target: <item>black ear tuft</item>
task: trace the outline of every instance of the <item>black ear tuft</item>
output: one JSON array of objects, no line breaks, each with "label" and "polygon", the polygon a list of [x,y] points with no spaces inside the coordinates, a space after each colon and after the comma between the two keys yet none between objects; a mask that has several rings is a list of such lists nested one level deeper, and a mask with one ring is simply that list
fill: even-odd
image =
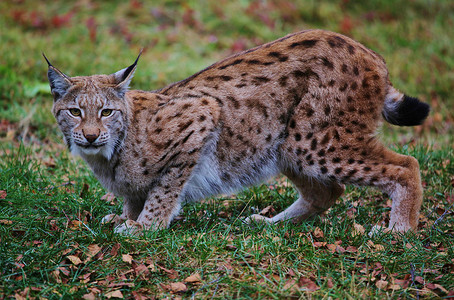
[{"label": "black ear tuft", "polygon": [[117,84],[116,88],[118,92],[122,95],[123,94],[128,90],[131,80],[134,75],[135,70],[137,66],[138,61],[143,51],[143,49],[142,49],[139,54],[134,63],[128,67],[117,72],[113,74],[114,77]]},{"label": "black ear tuft", "polygon": [[43,52],[43,56],[48,64],[48,71],[47,73],[51,91],[54,97],[54,101],[58,101],[67,91],[71,85],[71,81],[69,77],[53,66],[47,58]]},{"label": "black ear tuft", "polygon": [[134,63],[125,69],[124,74],[123,72],[123,77],[121,81],[122,81],[126,80],[129,75],[136,67],[139,59],[143,51],[143,49],[141,49],[139,54]]}]

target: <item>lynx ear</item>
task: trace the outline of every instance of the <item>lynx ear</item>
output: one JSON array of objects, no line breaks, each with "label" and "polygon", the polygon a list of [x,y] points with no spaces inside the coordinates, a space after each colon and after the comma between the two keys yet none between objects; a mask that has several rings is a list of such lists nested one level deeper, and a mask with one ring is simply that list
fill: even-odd
[{"label": "lynx ear", "polygon": [[134,63],[128,67],[117,72],[113,74],[114,77],[117,84],[116,87],[117,91],[121,94],[123,94],[128,90],[129,86],[130,83],[134,75],[134,73],[136,69],[138,61],[142,53],[143,49],[142,49],[139,54]]},{"label": "lynx ear", "polygon": [[42,54],[48,64],[48,73],[47,73],[51,91],[54,97],[54,101],[58,101],[67,91],[72,84],[70,78],[62,72],[56,68],[52,66],[52,65],[44,54],[43,52]]}]

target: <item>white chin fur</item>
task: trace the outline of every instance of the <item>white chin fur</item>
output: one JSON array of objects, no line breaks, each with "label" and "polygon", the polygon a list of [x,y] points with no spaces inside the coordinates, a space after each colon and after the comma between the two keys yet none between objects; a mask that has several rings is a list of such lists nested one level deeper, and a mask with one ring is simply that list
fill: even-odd
[{"label": "white chin fur", "polygon": [[101,155],[108,159],[109,160],[110,159],[112,155],[112,151],[110,147],[104,146],[97,148],[83,148],[76,145],[75,144],[72,148],[72,154],[76,156],[78,155],[83,157],[84,156],[96,156]]}]

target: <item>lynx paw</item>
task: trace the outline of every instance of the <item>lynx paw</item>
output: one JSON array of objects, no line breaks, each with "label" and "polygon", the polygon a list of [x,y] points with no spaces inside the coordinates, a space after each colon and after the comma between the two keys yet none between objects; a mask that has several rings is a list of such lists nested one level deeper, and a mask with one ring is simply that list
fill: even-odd
[{"label": "lynx paw", "polygon": [[272,223],[272,222],[271,218],[266,217],[258,214],[254,214],[245,219],[245,223],[250,224],[254,222]]},{"label": "lynx paw", "polygon": [[114,232],[117,233],[124,235],[132,235],[139,236],[143,234],[143,228],[141,224],[135,221],[131,220],[127,220],[127,221],[115,227]]},{"label": "lynx paw", "polygon": [[372,237],[376,235],[381,234],[392,232],[393,231],[385,227],[378,225],[374,225],[368,235],[370,236],[368,237]]},{"label": "lynx paw", "polygon": [[125,219],[118,215],[114,214],[108,214],[110,215],[106,215],[101,221],[101,224],[113,223],[116,226],[125,221]]}]

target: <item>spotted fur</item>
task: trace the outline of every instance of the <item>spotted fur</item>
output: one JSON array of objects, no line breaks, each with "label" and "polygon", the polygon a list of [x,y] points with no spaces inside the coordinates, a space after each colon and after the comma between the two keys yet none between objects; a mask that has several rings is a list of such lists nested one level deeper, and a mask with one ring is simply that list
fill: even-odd
[{"label": "spotted fur", "polygon": [[[105,218],[121,223],[115,230],[121,232],[133,229],[167,227],[179,211],[182,203],[221,193],[228,193],[259,182],[282,172],[293,182],[300,195],[299,199],[284,211],[272,218],[253,215],[252,219],[276,222],[289,219],[302,220],[328,209],[344,191],[344,184],[374,186],[387,193],[393,200],[389,228],[398,231],[416,230],[422,198],[422,191],[418,162],[412,157],[398,154],[384,147],[376,137],[376,129],[383,118],[397,125],[419,125],[427,115],[429,109],[427,105],[402,94],[391,85],[383,58],[352,39],[335,33],[319,30],[309,30],[293,34],[224,59],[184,80],[155,91],[127,91],[137,63],[112,75],[98,75],[70,78],[49,64],[48,76],[55,101],[53,111],[71,151],[82,156],[105,187],[124,199],[123,215],[119,216],[110,215]],[[72,107],[81,110],[81,116],[71,115]],[[105,109],[113,112],[104,117]]]}]

